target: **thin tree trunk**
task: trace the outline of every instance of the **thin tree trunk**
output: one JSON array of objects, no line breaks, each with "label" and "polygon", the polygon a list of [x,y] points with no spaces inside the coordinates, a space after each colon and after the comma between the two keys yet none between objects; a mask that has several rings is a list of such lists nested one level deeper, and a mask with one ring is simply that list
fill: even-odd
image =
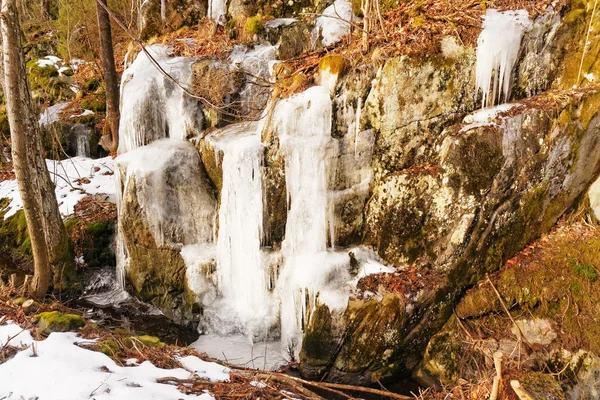
[{"label": "thin tree trunk", "polygon": [[26,85],[26,75],[24,71],[16,0],[2,0],[0,29],[3,46],[4,85],[8,116],[11,132],[13,164],[22,200],[34,258],[34,277],[31,289],[32,295],[39,298],[44,296],[48,289],[50,283],[51,271],[47,244],[44,234],[43,217],[41,200],[35,189],[37,177],[35,171],[37,167],[35,160],[36,155],[31,149],[37,148],[35,135],[37,131],[31,124],[31,118],[27,115],[31,112],[28,89]]},{"label": "thin tree trunk", "polygon": [[42,0],[41,9],[41,16],[44,21],[49,21],[51,18],[51,0]]},{"label": "thin tree trunk", "polygon": [[48,290],[52,273],[51,264],[61,268],[73,262],[72,251],[58,208],[53,185],[48,172],[41,146],[39,128],[36,115],[33,110],[22,50],[18,11],[16,0],[2,0],[2,6],[0,10],[0,33],[2,37],[3,57],[4,90],[11,133],[13,162],[21,196],[34,258],[34,277],[31,290],[33,296],[42,297]]},{"label": "thin tree trunk", "polygon": [[118,134],[120,114],[119,107],[119,100],[118,79],[115,65],[110,21],[108,13],[102,6],[100,2],[106,6],[106,0],[97,0],[96,6],[98,21],[102,63],[104,74],[104,80],[106,93],[107,113],[107,123],[110,130],[112,141],[109,152],[116,154],[119,139]]}]

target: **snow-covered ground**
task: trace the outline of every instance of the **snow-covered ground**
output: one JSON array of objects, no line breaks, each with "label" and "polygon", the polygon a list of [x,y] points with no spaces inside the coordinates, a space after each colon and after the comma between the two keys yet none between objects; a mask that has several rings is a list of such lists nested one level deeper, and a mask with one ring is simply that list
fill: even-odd
[{"label": "snow-covered ground", "polygon": [[0,365],[0,399],[10,400],[15,399],[64,400],[99,399],[199,399],[208,400],[214,398],[208,392],[200,396],[182,394],[172,385],[156,383],[158,378],[171,377],[186,379],[194,375],[213,381],[229,381],[229,369],[216,363],[207,362],[191,355],[178,359],[184,368],[166,370],[154,366],[148,360],[136,366],[134,360],[127,360],[135,366],[121,367],[102,353],[79,347],[77,343],[92,343],[74,333],[52,333],[44,341],[34,341],[29,331],[9,321],[6,325],[0,325],[0,349],[8,342],[12,346],[22,348],[15,356]]},{"label": "snow-covered ground", "polygon": [[[46,160],[50,175],[55,185],[56,196],[61,214],[65,217],[71,215],[74,211],[74,206],[82,199],[88,196],[98,194],[107,194],[107,201],[116,202],[114,177],[115,165],[114,160],[110,157],[95,159],[80,157],[74,157],[63,161]],[[8,180],[0,183],[0,198],[9,198],[11,200],[4,218],[6,219],[14,214],[23,207],[16,180]]]}]

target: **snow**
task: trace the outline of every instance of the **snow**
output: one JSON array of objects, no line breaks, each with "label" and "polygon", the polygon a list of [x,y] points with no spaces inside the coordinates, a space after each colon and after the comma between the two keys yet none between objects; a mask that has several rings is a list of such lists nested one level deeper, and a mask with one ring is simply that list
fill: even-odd
[{"label": "snow", "polygon": [[41,67],[45,67],[50,66],[57,67],[58,63],[62,62],[61,61],[61,58],[54,56],[45,56],[47,57],[37,60],[37,65]]},{"label": "snow", "polygon": [[[210,394],[205,393],[200,396],[186,395],[178,391],[175,386],[156,382],[157,378],[172,377],[183,379],[188,379],[194,374],[212,381],[227,381],[229,376],[227,368],[214,363],[205,362],[193,356],[185,357],[180,359],[185,369],[160,369],[146,361],[137,366],[121,367],[104,354],[79,347],[76,343],[91,343],[74,333],[53,333],[44,341],[34,341],[26,329],[10,342],[12,346],[14,340],[29,346],[19,352],[12,358],[0,365],[0,398],[10,400],[35,398],[41,400],[75,400],[91,398],[98,399],[153,399],[157,400],[188,399],[214,399]],[[21,327],[13,323],[0,326],[0,346],[4,345],[6,337],[22,331]]]},{"label": "snow", "polygon": [[311,34],[311,38],[313,46],[317,43],[319,38],[322,37],[322,45],[329,46],[339,42],[345,36],[350,34],[351,30],[351,22],[358,20],[354,14],[352,8],[352,2],[345,0],[337,0],[324,10],[321,16],[316,19],[315,27]]},{"label": "snow", "polygon": [[96,114],[95,113],[94,111],[86,109],[85,108],[83,112],[79,114],[73,115],[70,116],[71,119],[76,118],[92,115]]},{"label": "snow", "polygon": [[466,125],[463,126],[460,132],[464,132],[478,127],[494,125],[494,120],[497,118],[498,114],[506,112],[520,105],[519,103],[513,103],[509,104],[503,104],[493,107],[489,108],[485,108],[474,113],[466,116],[463,121]]},{"label": "snow", "polygon": [[41,114],[39,120],[39,124],[43,127],[51,124],[55,122],[59,121],[59,113],[70,104],[67,102],[60,102],[44,110]]},{"label": "snow", "polygon": [[288,26],[298,21],[294,18],[277,18],[272,20],[268,21],[264,24],[266,28],[276,28],[284,26]]},{"label": "snow", "polygon": [[187,370],[192,372],[200,378],[209,380],[213,382],[229,382],[230,378],[229,374],[230,370],[229,368],[223,366],[213,362],[208,362],[200,359],[194,356],[178,357],[177,359],[183,366]]},{"label": "snow", "polygon": [[[82,157],[75,157],[61,161],[46,160],[47,167],[54,185],[60,213],[64,218],[74,213],[74,206],[82,199],[88,196],[98,194],[106,194],[109,201],[115,202],[114,163],[112,158],[93,159]],[[13,215],[23,207],[16,180],[0,182],[0,198],[9,198],[11,201],[4,216],[4,220]]]},{"label": "snow", "polygon": [[519,53],[521,40],[524,32],[533,26],[526,10],[499,12],[494,9],[488,9],[484,18],[482,31],[478,39],[476,75],[476,89],[483,92],[482,105],[483,109],[490,103],[500,102],[501,94],[504,94],[504,101],[508,101],[512,80],[512,73]]},{"label": "snow", "polygon": [[[121,87],[121,115],[119,131],[119,143],[118,154],[122,154],[160,139],[169,138],[185,140],[189,134],[201,131],[203,119],[202,109],[198,101],[186,95],[182,89],[164,76],[159,71],[144,52],[140,52],[133,63],[123,72]],[[191,67],[196,60],[183,57],[171,57],[172,48],[165,45],[153,45],[146,48],[160,66],[184,87],[190,87],[192,74]]]}]

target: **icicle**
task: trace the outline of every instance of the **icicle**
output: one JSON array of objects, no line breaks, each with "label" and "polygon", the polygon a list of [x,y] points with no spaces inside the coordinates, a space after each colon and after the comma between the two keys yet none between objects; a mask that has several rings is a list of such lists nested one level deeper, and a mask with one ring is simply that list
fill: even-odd
[{"label": "icicle", "polygon": [[510,93],[512,72],[518,56],[522,37],[524,32],[532,27],[527,11],[523,10],[502,12],[492,9],[488,9],[484,18],[483,29],[478,39],[476,75],[476,88],[483,93],[482,104],[483,108],[500,100],[504,93],[504,102],[508,101]]},{"label": "icicle", "polygon": [[219,23],[222,23],[227,13],[227,0],[208,0],[208,12],[207,17]]}]

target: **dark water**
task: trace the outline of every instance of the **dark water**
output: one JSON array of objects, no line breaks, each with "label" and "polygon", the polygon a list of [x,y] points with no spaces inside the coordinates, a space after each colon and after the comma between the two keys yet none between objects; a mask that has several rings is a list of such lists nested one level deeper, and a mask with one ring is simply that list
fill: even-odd
[{"label": "dark water", "polygon": [[84,277],[85,287],[83,297],[66,302],[67,305],[80,310],[85,318],[93,321],[104,328],[113,330],[118,328],[125,330],[133,335],[149,335],[158,337],[167,344],[176,344],[182,346],[187,346],[199,338],[198,332],[194,329],[175,324],[152,306],[139,300],[132,296],[128,295],[117,288],[115,272],[114,268],[88,270]]}]

